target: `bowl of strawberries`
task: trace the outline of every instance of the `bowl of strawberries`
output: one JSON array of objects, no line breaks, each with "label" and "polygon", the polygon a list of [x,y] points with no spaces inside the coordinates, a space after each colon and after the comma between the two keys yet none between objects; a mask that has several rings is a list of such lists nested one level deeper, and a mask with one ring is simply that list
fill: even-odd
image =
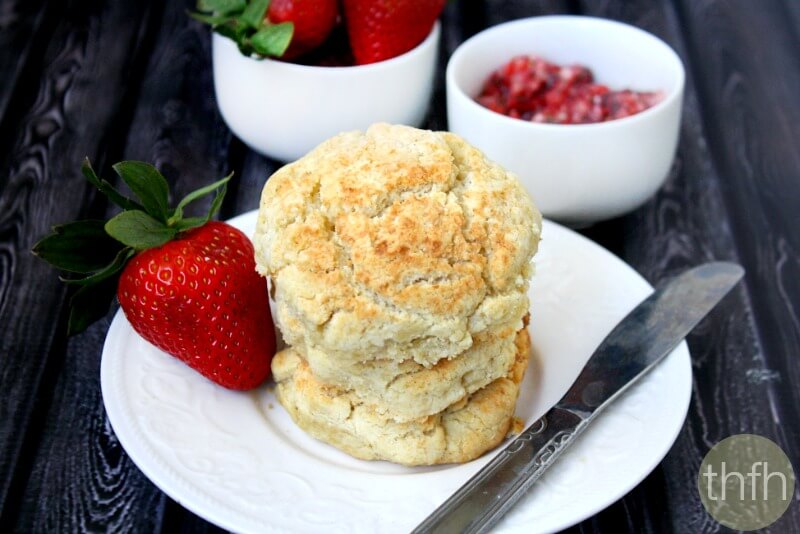
[{"label": "bowl of strawberries", "polygon": [[378,121],[419,126],[424,119],[430,98],[437,58],[440,28],[437,21],[445,0],[201,0],[193,16],[213,27],[212,50],[214,82],[217,102],[223,118],[235,135],[257,152],[278,160],[293,161],[324,140],[342,131],[363,129]]}]

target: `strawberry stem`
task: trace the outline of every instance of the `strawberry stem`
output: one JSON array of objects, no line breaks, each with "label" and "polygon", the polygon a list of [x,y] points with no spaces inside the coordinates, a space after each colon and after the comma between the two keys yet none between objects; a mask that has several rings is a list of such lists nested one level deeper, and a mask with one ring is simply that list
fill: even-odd
[{"label": "strawberry stem", "polygon": [[205,24],[210,25],[213,31],[231,39],[236,43],[242,54],[249,57],[257,54],[262,57],[281,57],[287,50],[294,34],[294,24],[290,22],[275,24],[268,21],[267,16],[270,0],[199,0],[195,12],[188,11],[189,16]]},{"label": "strawberry stem", "polygon": [[[233,177],[233,172],[222,179],[190,193],[181,200],[175,208],[171,216],[167,221],[167,226],[174,226],[176,222],[180,221],[183,215],[183,209],[192,202],[218,189],[224,195],[227,182]],[[214,202],[212,202],[212,209],[209,213],[208,220],[214,215],[219,208],[219,205],[214,210]]]},{"label": "strawberry stem", "polygon": [[[87,180],[123,210],[108,221],[88,220],[74,222],[54,227],[52,232],[34,245],[32,253],[60,270],[82,275],[78,277],[61,277],[65,283],[81,286],[70,299],[69,335],[81,332],[95,321],[105,316],[113,299],[118,279],[128,261],[138,252],[163,245],[188,230],[202,226],[212,219],[221,207],[232,173],[220,180],[187,194],[173,210],[168,206],[169,190],[167,181],[155,167],[147,163],[135,161],[125,161],[115,164],[113,168],[135,195],[135,200],[124,196],[108,182],[98,177],[87,158],[80,167]],[[183,217],[185,208],[191,203],[212,193],[216,193],[205,216]]]},{"label": "strawberry stem", "polygon": [[120,207],[126,210],[131,210],[135,209],[144,210],[143,206],[124,196],[115,189],[109,182],[98,178],[87,157],[83,161],[81,169],[87,180],[109,198],[113,202]]}]

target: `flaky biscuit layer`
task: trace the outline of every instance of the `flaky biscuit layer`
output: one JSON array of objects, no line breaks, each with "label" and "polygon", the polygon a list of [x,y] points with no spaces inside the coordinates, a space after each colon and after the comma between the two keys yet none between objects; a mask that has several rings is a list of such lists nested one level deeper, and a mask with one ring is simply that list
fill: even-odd
[{"label": "flaky biscuit layer", "polygon": [[320,145],[308,155],[274,173],[264,188],[254,244],[258,271],[271,278],[277,309],[276,320],[288,344],[320,351],[342,361],[362,362],[377,358],[414,361],[427,367],[469,349],[475,335],[495,329],[518,328],[528,308],[527,290],[531,258],[537,249],[542,219],[517,179],[456,135],[378,123],[366,131],[341,134]]},{"label": "flaky biscuit layer", "polygon": [[479,334],[470,348],[452,358],[443,358],[431,367],[426,367],[410,359],[399,361],[391,359],[376,359],[365,362],[345,362],[320,351],[293,348],[308,364],[312,373],[322,382],[351,391],[359,400],[371,405],[378,411],[399,422],[408,421],[437,413],[499,378],[507,375],[515,360],[515,329],[508,328],[490,335],[486,333]]},{"label": "flaky biscuit layer", "polygon": [[521,382],[527,366],[530,352],[530,341],[527,330],[523,329],[515,337],[516,354],[514,364],[507,374],[467,397],[436,414],[406,422],[398,422],[361,400],[351,392],[320,382],[297,352],[290,349],[276,354],[272,365],[277,397],[297,425],[314,437],[332,445],[357,458],[368,460],[385,460],[407,465],[428,465],[465,462],[473,459],[499,444],[509,431]]}]

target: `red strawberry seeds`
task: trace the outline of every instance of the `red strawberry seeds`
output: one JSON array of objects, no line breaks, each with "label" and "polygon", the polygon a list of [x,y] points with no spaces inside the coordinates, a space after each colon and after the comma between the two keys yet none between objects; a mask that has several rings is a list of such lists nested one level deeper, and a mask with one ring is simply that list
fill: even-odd
[{"label": "red strawberry seeds", "polygon": [[430,32],[445,4],[445,0],[343,0],[344,14],[353,54],[358,64],[368,64],[392,58],[409,51],[423,41]]},{"label": "red strawberry seeds", "polygon": [[[158,348],[176,357],[215,383],[231,389],[244,390],[256,387],[268,377],[275,348],[275,332],[270,313],[266,281],[256,273],[253,246],[244,234],[228,224],[211,220],[221,207],[231,175],[188,194],[173,207],[169,207],[169,183],[153,165],[138,161],[122,161],[112,167],[131,190],[133,197],[126,197],[109,182],[96,175],[87,158],[80,169],[88,181],[122,210],[108,221],[90,219],[58,225],[32,248],[33,253],[66,273],[61,279],[77,288],[71,296],[67,334],[78,334],[106,315],[115,293],[128,320],[135,331]],[[191,203],[212,194],[213,198],[206,215],[187,217],[184,212]]]},{"label": "red strawberry seeds", "polygon": [[256,273],[253,246],[243,233],[227,224],[212,221],[199,228],[188,231],[162,246],[141,252],[130,261],[120,277],[117,294],[122,308],[134,329],[152,344],[175,356],[211,380],[228,388],[244,390],[252,388],[263,382],[269,374],[269,360],[275,349],[273,332],[264,335],[263,330],[271,326],[266,280]]}]

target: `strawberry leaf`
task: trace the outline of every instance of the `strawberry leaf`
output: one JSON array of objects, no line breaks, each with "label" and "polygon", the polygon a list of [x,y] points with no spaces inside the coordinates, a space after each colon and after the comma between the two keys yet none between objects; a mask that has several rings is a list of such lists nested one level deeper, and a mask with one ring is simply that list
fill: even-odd
[{"label": "strawberry leaf", "polygon": [[229,14],[242,11],[245,7],[247,3],[246,0],[199,0],[197,4],[198,10],[205,12],[213,12],[223,14]]},{"label": "strawberry leaf", "polygon": [[182,232],[185,231],[202,226],[208,222],[208,217],[191,217],[180,220],[177,224],[173,227]]},{"label": "strawberry leaf", "polygon": [[242,25],[234,19],[230,19],[223,24],[213,27],[214,31],[232,40],[238,44],[245,41],[248,28]]},{"label": "strawberry leaf", "polygon": [[94,284],[120,273],[129,259],[135,255],[135,251],[129,247],[125,247],[119,251],[115,258],[107,265],[103,268],[92,274],[84,278],[61,278],[62,281],[69,284],[75,284],[84,286]]},{"label": "strawberry leaf", "polygon": [[124,161],[116,164],[112,167],[140,200],[146,212],[159,221],[166,222],[168,215],[168,205],[169,187],[167,181],[155,167],[147,163],[136,161]]},{"label": "strawberry leaf", "polygon": [[[172,225],[183,217],[183,209],[192,202],[206,195],[218,190],[222,191],[223,197],[226,185],[233,175],[232,173],[222,179],[190,193],[179,202],[174,211],[173,214],[168,221],[168,225]],[[208,219],[209,221],[213,213],[209,215]],[[219,191],[218,192],[217,196],[219,196]]]},{"label": "strawberry leaf", "polygon": [[117,277],[110,277],[96,284],[81,287],[70,299],[70,311],[67,334],[69,336],[83,332],[87,327],[107,314],[116,292],[117,282]]},{"label": "strawberry leaf", "polygon": [[224,23],[229,20],[229,16],[225,15],[211,15],[198,12],[188,11],[187,10],[187,14],[192,18],[198,21],[212,26],[216,26]]},{"label": "strawberry leaf", "polygon": [[92,273],[103,268],[111,261],[123,246],[105,232],[104,221],[96,220],[84,220],[53,227],[53,233],[43,238],[33,247],[32,252],[36,255],[57,268],[66,271],[84,274]]},{"label": "strawberry leaf", "polygon": [[91,166],[88,157],[83,160],[81,170],[88,181],[104,194],[113,202],[124,210],[144,209],[141,205],[118,192],[110,183],[105,180],[100,180]]},{"label": "strawberry leaf", "polygon": [[282,56],[289,46],[294,32],[294,24],[290,22],[285,22],[279,24],[269,25],[258,31],[250,38],[250,42],[254,50],[258,53],[265,56],[274,56],[278,57]]},{"label": "strawberry leaf", "polygon": [[[176,237],[179,232],[206,224],[220,209],[231,175],[187,195],[173,210],[168,207],[168,183],[155,167],[144,162],[126,161],[113,165],[114,169],[140,200],[142,204],[124,196],[109,183],[99,178],[86,158],[81,169],[89,182],[125,210],[106,222],[95,220],[80,221],[53,227],[53,233],[44,237],[33,247],[32,252],[56,267],[74,275],[61,278],[65,283],[80,286],[70,299],[69,336],[83,331],[93,322],[105,316],[114,297],[120,274],[130,259],[139,251],[161,246]],[[201,217],[183,218],[183,210],[191,202],[215,192],[208,214]]]},{"label": "strawberry leaf", "polygon": [[261,28],[264,23],[265,16],[271,0],[251,0],[242,13],[238,20],[247,26],[256,29]]},{"label": "strawberry leaf", "polygon": [[189,12],[190,16],[211,26],[214,31],[234,41],[242,54],[249,57],[256,53],[262,56],[282,56],[288,48],[294,32],[294,25],[290,22],[272,24],[265,20],[271,0],[199,0],[197,4],[197,12]]},{"label": "strawberry leaf", "polygon": [[143,250],[159,246],[173,239],[179,230],[168,226],[147,214],[141,211],[126,211],[117,215],[105,224],[105,230],[110,236],[124,244],[137,250]]},{"label": "strawberry leaf", "polygon": [[254,53],[253,47],[247,42],[239,42],[237,45],[239,50],[241,54],[247,57],[251,57]]},{"label": "strawberry leaf", "polygon": [[[226,191],[227,186],[224,182],[222,186],[217,192],[217,194],[213,200],[208,213],[205,217],[195,217],[180,219],[175,223],[174,228],[180,231],[186,231],[190,229],[202,226],[211,220],[221,207]],[[233,175],[231,174],[225,180],[229,179]]]},{"label": "strawberry leaf", "polygon": [[[213,200],[207,217],[206,222],[210,221],[216,214],[220,209],[225,196],[227,191],[227,182],[222,185],[222,186],[217,192],[216,196]],[[230,173],[227,178],[230,179],[233,175],[233,173]]]}]

